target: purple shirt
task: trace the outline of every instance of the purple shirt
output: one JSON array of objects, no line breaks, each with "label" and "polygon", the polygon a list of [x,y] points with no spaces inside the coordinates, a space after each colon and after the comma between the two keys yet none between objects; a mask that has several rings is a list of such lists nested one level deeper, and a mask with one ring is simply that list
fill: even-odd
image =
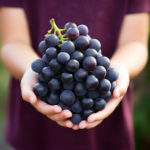
[{"label": "purple shirt", "polygon": [[[65,128],[60,126],[35,110],[30,104],[22,100],[20,89],[20,82],[11,77],[10,86],[8,116],[6,130],[6,138],[9,144],[13,146],[17,150],[111,150],[109,149],[118,150],[134,150],[132,115],[132,103],[129,89],[127,93],[122,101],[117,108],[108,118],[104,120],[102,124],[92,129],[75,131],[71,129]],[[33,48],[40,54],[38,50],[38,43],[42,40],[44,35],[50,27],[49,22],[50,18],[54,18],[58,26],[63,28],[64,24],[69,21],[75,22],[78,24],[86,24],[89,28],[91,37],[99,39],[102,45],[102,53],[110,58],[116,49],[118,37],[123,19],[126,14],[132,13],[149,12],[150,10],[150,4],[149,0],[74,0],[5,0],[0,0],[0,6],[22,7],[25,11],[27,17]]]}]

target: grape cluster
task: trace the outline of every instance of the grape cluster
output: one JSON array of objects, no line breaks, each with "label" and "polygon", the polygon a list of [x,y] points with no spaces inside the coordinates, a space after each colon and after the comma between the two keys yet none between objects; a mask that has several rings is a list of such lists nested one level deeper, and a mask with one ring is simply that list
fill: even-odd
[{"label": "grape cluster", "polygon": [[[32,70],[38,73],[38,82],[33,89],[35,94],[42,100],[51,105],[59,105],[63,110],[66,109],[70,110],[72,113],[71,121],[75,124],[79,124],[81,120],[86,120],[89,115],[105,108],[107,101],[112,97],[112,93],[116,86],[116,81],[118,77],[118,73],[114,69],[110,67],[110,59],[102,55],[101,50],[101,46],[100,42],[96,39],[92,39],[88,34],[88,27],[84,24],[77,26],[75,23],[69,22],[65,24],[64,29],[59,29],[56,25],[53,19],[50,22],[52,27],[45,36],[44,40],[39,43],[39,49],[43,54],[42,58],[35,60],[32,64]],[[51,32],[54,30],[54,33]]]}]

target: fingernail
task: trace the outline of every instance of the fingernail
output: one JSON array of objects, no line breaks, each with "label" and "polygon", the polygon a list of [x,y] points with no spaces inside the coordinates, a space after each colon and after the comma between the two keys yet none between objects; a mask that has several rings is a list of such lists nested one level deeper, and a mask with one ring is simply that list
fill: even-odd
[{"label": "fingernail", "polygon": [[120,95],[119,91],[116,91],[116,97],[119,98],[120,96]]},{"label": "fingernail", "polygon": [[30,103],[33,103],[34,102],[34,98],[32,97],[29,98]]}]

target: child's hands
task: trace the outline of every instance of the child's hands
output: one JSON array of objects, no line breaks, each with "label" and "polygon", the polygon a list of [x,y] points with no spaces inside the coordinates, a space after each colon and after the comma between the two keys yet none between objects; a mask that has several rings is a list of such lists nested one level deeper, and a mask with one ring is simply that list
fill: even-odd
[{"label": "child's hands", "polygon": [[85,121],[80,122],[80,124],[78,125],[73,125],[73,127],[72,128],[76,130],[79,129],[86,129],[84,128],[88,129],[92,128],[98,125],[114,111],[121,101],[123,97],[126,93],[128,88],[129,82],[129,75],[127,70],[122,66],[118,66],[114,67],[116,66],[112,67],[115,68],[117,72],[118,70],[119,76],[119,77],[117,81],[117,85],[113,93],[113,98],[110,99],[107,103],[105,109],[93,114],[89,116],[87,121],[83,120]]},{"label": "child's hands", "polygon": [[57,122],[60,125],[66,127],[72,127],[73,124],[72,123],[70,120],[66,120],[72,116],[72,113],[68,110],[62,110],[59,106],[55,105],[54,106],[47,104],[41,100],[37,98],[33,91],[33,86],[34,88],[35,83],[37,83],[37,73],[33,72],[30,67],[29,69],[27,69],[23,76],[22,80],[21,81],[21,91],[23,99],[28,102],[31,103],[36,110],[45,115],[52,120]]}]

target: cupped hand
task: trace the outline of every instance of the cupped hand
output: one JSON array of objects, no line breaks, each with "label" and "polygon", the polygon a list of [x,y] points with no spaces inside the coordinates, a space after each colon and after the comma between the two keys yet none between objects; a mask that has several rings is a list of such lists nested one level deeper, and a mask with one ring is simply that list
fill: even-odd
[{"label": "cupped hand", "polygon": [[37,98],[33,91],[33,89],[34,85],[38,82],[37,79],[37,73],[33,72],[31,68],[30,68],[26,70],[22,78],[21,83],[21,92],[23,100],[30,103],[36,110],[45,115],[50,119],[57,122],[58,124],[62,126],[71,128],[73,125],[71,121],[67,119],[69,118],[73,115],[72,114],[69,110],[63,110],[57,105],[53,105],[53,106],[48,104]]},{"label": "cupped hand", "polygon": [[103,110],[99,111],[96,113],[92,114],[88,117],[87,121],[83,120],[84,121],[81,121],[79,125],[74,125],[71,127],[75,130],[82,129],[88,129],[96,127],[98,125],[114,111],[121,101],[126,93],[129,85],[129,75],[127,70],[122,66],[113,66],[114,69],[119,73],[119,77],[117,81],[116,80],[117,85],[113,92],[113,95],[111,99],[107,102],[106,106]]}]

